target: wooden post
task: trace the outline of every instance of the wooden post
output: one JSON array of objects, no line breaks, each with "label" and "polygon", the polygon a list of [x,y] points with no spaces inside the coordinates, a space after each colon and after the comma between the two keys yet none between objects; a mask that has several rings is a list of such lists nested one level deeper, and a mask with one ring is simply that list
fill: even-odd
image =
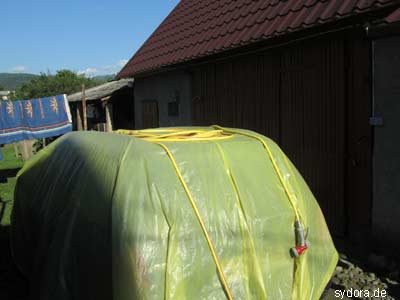
[{"label": "wooden post", "polygon": [[27,142],[28,141],[24,140],[20,142],[21,147],[21,151],[22,159],[25,161],[29,159],[28,147]]},{"label": "wooden post", "polygon": [[81,108],[80,110],[81,104],[82,103],[76,102],[76,117],[77,127],[77,131],[82,131],[83,127],[82,123]]},{"label": "wooden post", "polygon": [[27,149],[28,159],[29,159],[33,156],[34,152],[34,150],[33,152],[34,148],[33,146],[35,142],[35,140],[28,140],[26,141],[27,145]]},{"label": "wooden post", "polygon": [[108,100],[105,104],[106,123],[106,131],[108,132],[112,132],[113,128],[112,123],[111,112],[112,106],[111,108],[111,103],[109,103]]},{"label": "wooden post", "polygon": [[14,153],[16,158],[20,157],[19,156],[18,145],[17,143],[13,143]]},{"label": "wooden post", "polygon": [[87,118],[86,103],[85,90],[85,86],[86,85],[82,84],[82,102],[83,118],[83,130],[86,131],[87,129]]}]

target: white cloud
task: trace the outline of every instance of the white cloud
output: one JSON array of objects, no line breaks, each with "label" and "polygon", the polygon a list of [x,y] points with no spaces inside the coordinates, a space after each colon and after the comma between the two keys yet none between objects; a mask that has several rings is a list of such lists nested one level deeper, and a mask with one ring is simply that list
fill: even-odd
[{"label": "white cloud", "polygon": [[14,72],[18,73],[26,71],[27,68],[24,66],[18,65],[20,66],[16,66],[12,68],[12,72]]},{"label": "white cloud", "polygon": [[97,75],[98,71],[96,68],[87,68],[83,70],[79,70],[77,73],[80,75],[87,75],[85,76],[91,77]]},{"label": "white cloud", "polygon": [[85,69],[81,70],[80,69],[77,73],[80,75],[86,75],[87,77],[91,77],[99,75],[107,75],[114,74],[118,73],[121,69],[128,61],[127,59],[122,59],[112,65],[106,65],[99,67],[89,67]]},{"label": "white cloud", "polygon": [[127,59],[124,59],[120,60],[117,64],[117,66],[121,68],[125,66],[128,61]]}]

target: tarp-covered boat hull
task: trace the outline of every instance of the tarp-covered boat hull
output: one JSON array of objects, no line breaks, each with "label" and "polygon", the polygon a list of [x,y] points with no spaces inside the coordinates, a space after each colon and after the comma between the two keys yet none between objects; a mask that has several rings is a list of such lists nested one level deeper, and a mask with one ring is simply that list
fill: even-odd
[{"label": "tarp-covered boat hull", "polygon": [[[248,131],[226,131],[223,136],[188,139],[169,138],[163,139],[140,138],[132,136],[91,132],[67,134],[43,150],[27,164],[18,176],[12,220],[12,249],[17,264],[30,279],[33,299],[228,299],[284,299],[318,299],[330,278],[337,261],[337,254],[319,206],[301,176],[275,143],[264,137]],[[308,231],[309,249],[296,259],[291,256],[289,250],[296,245],[294,224],[296,217],[295,207]],[[214,129],[201,128],[205,131]]]}]

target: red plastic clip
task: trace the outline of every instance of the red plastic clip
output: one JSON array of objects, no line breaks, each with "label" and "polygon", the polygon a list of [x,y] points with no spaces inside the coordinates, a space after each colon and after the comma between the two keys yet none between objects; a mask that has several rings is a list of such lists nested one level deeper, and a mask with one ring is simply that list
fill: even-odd
[{"label": "red plastic clip", "polygon": [[308,248],[307,244],[302,246],[298,246],[291,248],[291,252],[292,256],[297,257],[298,257],[304,253]]}]

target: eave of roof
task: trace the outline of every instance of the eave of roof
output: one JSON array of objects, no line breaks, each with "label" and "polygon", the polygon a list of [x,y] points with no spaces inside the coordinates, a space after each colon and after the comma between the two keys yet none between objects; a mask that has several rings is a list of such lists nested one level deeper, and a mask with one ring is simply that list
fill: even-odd
[{"label": "eave of roof", "polygon": [[[129,78],[125,79],[122,79],[115,81],[108,82],[103,84],[86,90],[85,95],[86,101],[91,101],[101,99],[109,96],[121,89],[127,87],[132,87],[133,85],[134,79]],[[78,92],[67,96],[68,102],[76,102],[82,100],[82,92]]]}]

